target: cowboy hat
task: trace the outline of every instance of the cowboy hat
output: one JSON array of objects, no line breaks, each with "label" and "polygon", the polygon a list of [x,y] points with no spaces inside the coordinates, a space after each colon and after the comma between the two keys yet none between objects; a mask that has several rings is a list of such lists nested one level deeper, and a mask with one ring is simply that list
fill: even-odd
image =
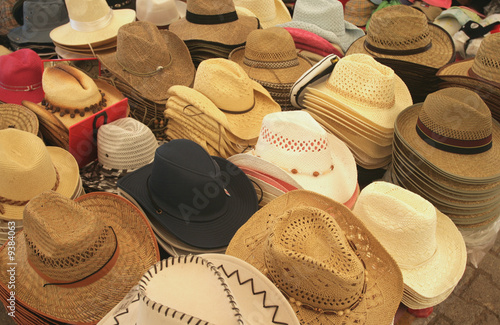
[{"label": "cowboy hat", "polygon": [[0,129],[13,128],[18,129],[32,133],[38,135],[39,126],[39,122],[37,116],[31,111],[25,107],[21,105],[13,104],[0,104]]},{"label": "cowboy hat", "polygon": [[234,0],[234,4],[238,7],[242,7],[247,9],[251,11],[258,18],[261,25],[265,29],[279,24],[284,23],[291,21],[291,16],[289,11],[285,4],[282,0]]},{"label": "cowboy hat", "polygon": [[142,21],[147,21],[152,23],[158,26],[167,26],[185,16],[186,8],[186,3],[179,0],[138,0],[136,3],[137,20]]}]

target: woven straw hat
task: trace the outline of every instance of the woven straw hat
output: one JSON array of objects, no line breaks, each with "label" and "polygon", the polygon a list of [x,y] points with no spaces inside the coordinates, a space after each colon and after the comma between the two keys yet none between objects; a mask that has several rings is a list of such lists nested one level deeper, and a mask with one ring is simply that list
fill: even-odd
[{"label": "woven straw hat", "polygon": [[[47,191],[32,199],[26,206],[24,213],[24,230],[17,235],[15,259],[18,265],[16,276],[16,300],[26,305],[33,313],[45,315],[55,320],[66,323],[95,323],[111,310],[136,283],[149,267],[159,261],[159,251],[152,231],[144,215],[127,200],[110,193],[93,193],[85,195],[73,201],[53,191]],[[0,251],[0,260],[3,266],[7,263],[9,256],[5,245]],[[9,280],[7,273],[1,273],[0,284],[5,287]]]},{"label": "woven straw hat", "polygon": [[226,254],[235,256],[251,264],[268,276],[289,300],[301,324],[390,324],[395,314],[401,300],[403,289],[402,275],[396,263],[373,235],[368,231],[360,220],[345,206],[319,194],[304,190],[295,190],[281,196],[265,206],[252,216],[238,231],[230,242]]},{"label": "woven straw hat", "polygon": [[167,90],[173,85],[192,86],[195,70],[188,48],[180,38],[172,32],[165,30],[160,31],[154,24],[146,21],[138,21],[124,25],[118,30],[117,51],[106,55],[98,55],[99,60],[109,71],[141,93],[147,99],[154,101],[160,101],[168,99]]},{"label": "woven straw hat", "polygon": [[344,14],[345,20],[357,26],[361,27],[366,25],[375,9],[378,8],[376,4],[369,0],[349,0],[345,5],[345,10]]},{"label": "woven straw hat", "polygon": [[393,129],[396,116],[405,108],[413,104],[410,92],[405,84],[395,73],[392,69],[379,63],[371,57],[365,54],[355,54],[341,58],[326,81],[307,87],[312,94],[317,95],[333,103],[338,109],[358,115],[382,128]]},{"label": "woven straw hat", "polygon": [[187,0],[186,17],[174,22],[169,26],[169,30],[178,35],[183,41],[196,40],[232,45],[244,44],[249,33],[253,30],[259,28],[259,22],[257,18],[248,16],[243,16],[239,17],[236,12],[233,0],[221,0],[217,1],[205,0]]},{"label": "woven straw hat", "polygon": [[0,130],[0,168],[2,172],[0,179],[0,218],[12,220],[22,220],[24,206],[34,197],[44,191],[53,190],[68,198],[72,197],[79,183],[79,170],[75,158],[67,151],[58,147],[46,147],[42,140],[34,134],[16,129],[8,129]]},{"label": "woven straw hat", "polygon": [[455,47],[452,38],[445,30],[438,26],[428,22],[427,17],[420,11],[405,5],[394,5],[376,11],[372,15],[366,35],[356,40],[349,48],[345,54],[348,55],[355,53],[365,53],[377,58],[387,58],[396,60],[407,61],[435,68],[439,68],[455,60]]},{"label": "woven straw hat", "polygon": [[399,135],[413,150],[422,159],[450,175],[461,178],[496,179],[500,178],[500,172],[497,165],[500,154],[500,124],[492,119],[490,110],[479,96],[471,90],[460,88],[452,87],[443,89],[428,95],[425,102],[413,105],[401,112],[396,121],[395,126]]},{"label": "woven straw hat", "polygon": [[287,30],[281,27],[271,27],[271,28],[255,30],[249,33],[245,46],[234,49],[229,55],[229,59],[237,63],[243,68],[250,78],[257,81],[266,86],[266,83],[281,84],[293,84],[304,73],[313,66],[311,62],[303,56],[298,55],[293,38]]},{"label": "woven straw hat", "polygon": [[[442,295],[455,287],[465,271],[467,253],[463,237],[453,222],[447,216],[440,212],[428,201],[417,194],[396,185],[385,182],[373,182],[363,189],[354,207],[353,212],[364,224],[380,242],[396,261],[402,271],[404,284],[422,298],[430,299]],[[441,303],[433,300],[434,304]]]},{"label": "woven straw hat", "polygon": [[236,63],[226,59],[215,58],[202,61],[197,70],[193,88],[178,85],[172,86],[169,90],[169,95],[176,95],[186,100],[204,114],[216,121],[226,129],[241,139],[250,140],[258,137],[263,117],[269,113],[281,111],[280,107],[260,84],[250,79],[245,71]]},{"label": "woven straw hat", "polygon": [[39,122],[37,116],[31,111],[25,107],[21,105],[13,104],[0,104],[0,129],[13,128],[32,133],[36,135],[38,134],[39,126]]},{"label": "woven straw hat", "polygon": [[135,11],[131,9],[122,9],[112,10],[106,2],[106,0],[65,0],[70,22],[53,29],[50,33],[50,38],[56,43],[68,46],[96,45],[100,42],[106,41],[117,36],[118,30],[121,26],[134,21],[136,17]]},{"label": "woven straw hat", "polygon": [[291,21],[291,16],[286,6],[282,0],[234,0],[234,3],[236,6],[245,8],[251,11],[258,19],[263,29],[268,28],[273,26]]},{"label": "woven straw hat", "polygon": [[165,26],[169,25],[173,22],[179,20],[180,18],[185,16],[186,7],[186,3],[179,0],[137,0],[136,3],[136,8],[137,20],[142,21],[147,21],[152,23],[158,26]]},{"label": "woven straw hat", "polygon": [[243,166],[258,170],[272,170],[270,164],[279,167],[276,178],[286,180],[290,177],[303,188],[325,195],[341,203],[347,202],[356,190],[357,176],[356,164],[353,155],[345,144],[332,134],[326,132],[307,112],[299,111],[289,111],[269,114],[264,117],[259,137],[254,149],[247,154],[239,154],[240,162]]},{"label": "woven straw hat", "polygon": [[109,314],[97,324],[99,325],[114,324],[186,324],[279,324],[299,325],[298,320],[288,302],[270,280],[248,263],[234,257],[221,254],[202,254],[197,256],[187,255],[165,259],[151,267],[141,280]]}]

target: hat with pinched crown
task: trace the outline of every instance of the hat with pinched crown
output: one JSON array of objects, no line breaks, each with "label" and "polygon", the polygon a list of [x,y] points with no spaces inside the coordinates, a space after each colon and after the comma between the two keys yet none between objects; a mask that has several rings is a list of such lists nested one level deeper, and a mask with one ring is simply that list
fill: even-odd
[{"label": "hat with pinched crown", "polygon": [[245,8],[251,11],[258,19],[263,28],[267,28],[283,23],[291,21],[291,17],[290,13],[288,9],[282,0],[233,0],[236,6]]}]

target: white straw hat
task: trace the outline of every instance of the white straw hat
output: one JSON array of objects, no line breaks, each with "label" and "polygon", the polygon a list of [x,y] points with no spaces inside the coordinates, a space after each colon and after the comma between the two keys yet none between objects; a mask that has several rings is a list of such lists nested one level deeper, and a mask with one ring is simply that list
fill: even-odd
[{"label": "white straw hat", "polygon": [[173,22],[178,20],[185,16],[186,8],[186,3],[178,0],[136,0],[136,6],[137,20],[144,21],[148,21],[158,26],[164,26],[169,25]]},{"label": "white straw hat", "polygon": [[262,28],[266,28],[291,21],[291,16],[286,6],[282,0],[234,0],[235,6],[243,7],[251,11],[258,18]]}]

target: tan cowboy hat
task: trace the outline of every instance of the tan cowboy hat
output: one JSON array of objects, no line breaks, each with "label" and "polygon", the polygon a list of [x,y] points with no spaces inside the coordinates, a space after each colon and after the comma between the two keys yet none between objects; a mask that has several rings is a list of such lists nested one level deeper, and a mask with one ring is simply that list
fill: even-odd
[{"label": "tan cowboy hat", "polygon": [[348,208],[337,202],[319,194],[304,190],[293,190],[275,199],[255,213],[235,234],[228,247],[226,254],[235,256],[251,264],[269,277],[272,281],[289,300],[301,324],[390,324],[398,308],[403,292],[403,281],[400,269],[390,255],[357,217]]},{"label": "tan cowboy hat", "polygon": [[39,122],[37,116],[31,111],[25,107],[21,105],[15,104],[0,104],[0,129],[14,128],[29,132],[37,135],[39,128]]},{"label": "tan cowboy hat", "polygon": [[258,18],[261,25],[263,29],[291,21],[291,16],[289,11],[285,4],[282,0],[234,0],[234,4],[238,7],[242,7],[247,9],[251,11]]}]

